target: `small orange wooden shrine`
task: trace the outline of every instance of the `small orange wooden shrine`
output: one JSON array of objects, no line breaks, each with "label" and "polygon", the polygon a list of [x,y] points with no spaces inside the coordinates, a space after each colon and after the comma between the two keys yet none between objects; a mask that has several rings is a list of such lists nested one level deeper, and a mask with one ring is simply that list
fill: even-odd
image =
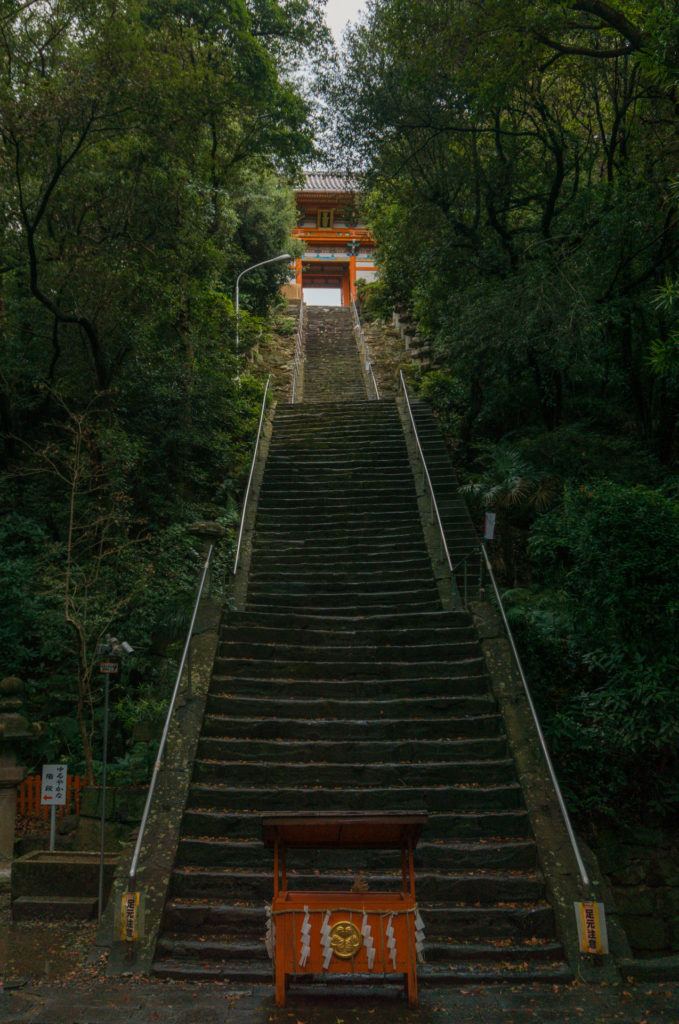
[{"label": "small orange wooden shrine", "polygon": [[[273,897],[267,925],[267,947],[274,962],[276,1004],[285,1006],[287,985],[292,977],[303,975],[403,975],[409,1005],[417,1006],[417,962],[422,955],[424,932],[416,902],[413,852],[427,818],[425,813],[387,813],[380,815],[337,812],[322,815],[276,814],[263,818],[263,841],[274,853],[274,874]],[[402,876],[400,891],[298,891],[288,889],[287,854],[288,849],[400,849]]]}]

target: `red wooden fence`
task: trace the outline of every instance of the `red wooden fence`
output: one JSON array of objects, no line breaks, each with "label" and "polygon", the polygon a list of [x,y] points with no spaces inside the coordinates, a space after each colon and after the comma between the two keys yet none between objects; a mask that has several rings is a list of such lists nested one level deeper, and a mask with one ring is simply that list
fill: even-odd
[{"label": "red wooden fence", "polygon": [[[42,806],[40,802],[41,788],[41,774],[34,774],[26,777],[18,789],[17,811],[20,815],[31,818],[49,818],[50,806]],[[62,817],[66,814],[79,813],[80,807],[80,791],[85,785],[86,777],[67,775],[66,804],[57,808],[57,816]]]}]

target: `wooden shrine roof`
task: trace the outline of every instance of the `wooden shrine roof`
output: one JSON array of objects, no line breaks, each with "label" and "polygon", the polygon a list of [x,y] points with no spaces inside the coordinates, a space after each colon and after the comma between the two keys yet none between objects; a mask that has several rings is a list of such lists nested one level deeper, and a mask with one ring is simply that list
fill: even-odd
[{"label": "wooden shrine roof", "polygon": [[262,819],[263,841],[269,848],[277,841],[286,848],[354,848],[401,849],[410,841],[415,847],[427,818],[426,812],[408,812],[376,814],[371,812],[285,813],[267,815]]},{"label": "wooden shrine roof", "polygon": [[332,192],[347,193],[354,193],[359,190],[357,179],[345,174],[334,172],[306,172],[304,185],[297,191],[313,193],[319,192],[324,193]]}]

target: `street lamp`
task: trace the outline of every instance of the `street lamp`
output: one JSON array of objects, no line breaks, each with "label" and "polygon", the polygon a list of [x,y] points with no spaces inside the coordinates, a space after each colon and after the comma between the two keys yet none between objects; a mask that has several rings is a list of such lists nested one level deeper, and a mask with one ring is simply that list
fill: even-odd
[{"label": "street lamp", "polygon": [[285,253],[280,255],[257,263],[246,268],[237,276],[236,283],[235,298],[236,320],[236,359],[238,362],[239,348],[239,307],[240,281],[243,276],[253,270],[265,265],[283,260],[288,260],[292,259],[291,254]]},{"label": "street lamp", "polygon": [[106,810],[108,743],[109,719],[109,697],[111,676],[118,676],[120,669],[120,662],[124,656],[134,653],[131,645],[125,641],[120,641],[115,637],[107,636],[105,641],[98,645],[96,653],[99,660],[98,669],[105,679],[104,692],[104,714],[102,764],[101,804],[100,823],[100,848],[98,898],[98,920],[101,920],[104,908],[103,894],[104,884],[105,836]]}]

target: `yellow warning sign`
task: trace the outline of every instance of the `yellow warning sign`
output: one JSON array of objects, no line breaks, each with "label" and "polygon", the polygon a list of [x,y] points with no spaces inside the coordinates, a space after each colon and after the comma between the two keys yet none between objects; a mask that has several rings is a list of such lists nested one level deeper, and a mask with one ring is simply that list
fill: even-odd
[{"label": "yellow warning sign", "polygon": [[575,908],[579,939],[580,952],[595,955],[603,955],[608,954],[609,950],[604,903],[593,902],[575,902]]},{"label": "yellow warning sign", "polygon": [[132,942],[137,941],[140,937],[141,932],[140,923],[141,916],[140,911],[140,892],[127,892],[122,895],[121,901],[120,924],[120,937],[123,942]]}]

